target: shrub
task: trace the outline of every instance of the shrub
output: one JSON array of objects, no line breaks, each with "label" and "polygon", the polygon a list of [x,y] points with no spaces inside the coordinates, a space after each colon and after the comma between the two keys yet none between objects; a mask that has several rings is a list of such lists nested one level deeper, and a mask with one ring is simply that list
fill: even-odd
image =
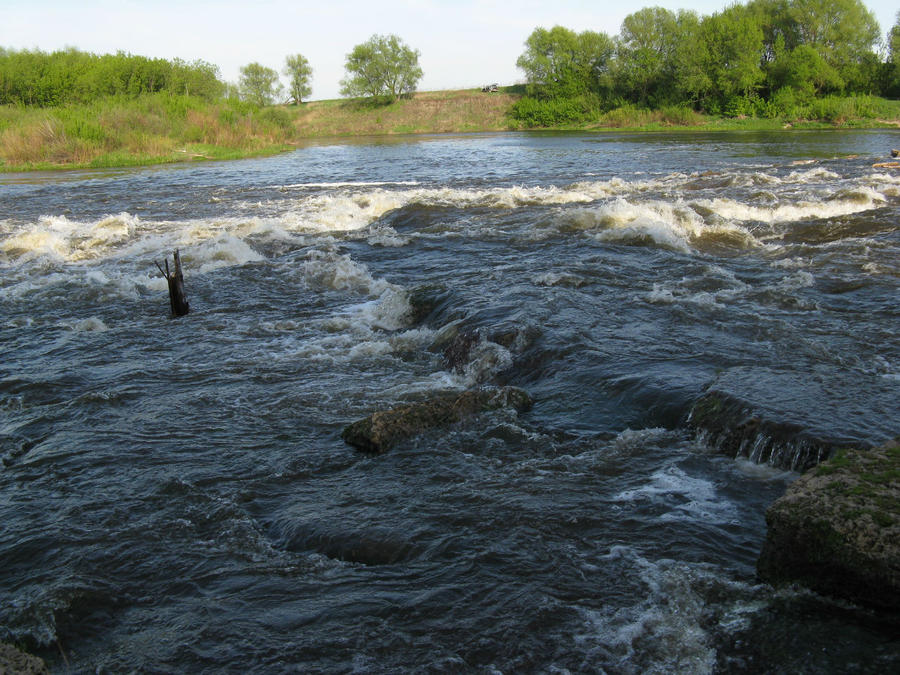
[{"label": "shrub", "polygon": [[289,112],[285,109],[281,107],[269,107],[262,110],[259,115],[260,121],[264,123],[278,128],[283,131],[290,131],[293,127],[293,121]]},{"label": "shrub", "polygon": [[527,96],[514,103],[510,116],[527,127],[549,127],[584,122],[597,116],[597,103],[586,96],[571,98],[557,98],[541,99]]}]

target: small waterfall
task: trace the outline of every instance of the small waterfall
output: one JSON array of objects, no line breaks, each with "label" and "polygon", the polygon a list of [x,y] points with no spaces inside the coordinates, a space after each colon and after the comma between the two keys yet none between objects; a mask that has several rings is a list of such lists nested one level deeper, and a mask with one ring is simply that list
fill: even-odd
[{"label": "small waterfall", "polygon": [[817,438],[812,431],[792,423],[769,420],[762,417],[746,403],[730,395],[710,390],[694,404],[688,419],[688,426],[694,430],[697,441],[714,449],[720,453],[736,457],[747,457],[751,462],[802,472],[829,458],[837,448],[846,445],[835,441]]}]

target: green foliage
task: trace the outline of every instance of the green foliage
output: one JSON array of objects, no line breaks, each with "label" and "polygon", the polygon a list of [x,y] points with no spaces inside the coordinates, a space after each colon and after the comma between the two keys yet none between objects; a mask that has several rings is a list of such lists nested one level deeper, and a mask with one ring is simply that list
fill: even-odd
[{"label": "green foliage", "polygon": [[355,46],[346,59],[345,68],[347,75],[341,82],[341,95],[346,96],[367,96],[377,99],[384,99],[389,102],[395,100],[399,97],[411,95],[416,89],[417,85],[423,74],[418,61],[420,52],[409,47],[396,35],[373,35],[367,42]]},{"label": "green foliage", "polygon": [[289,95],[295,104],[300,104],[304,98],[310,97],[312,90],[310,82],[312,75],[312,68],[306,58],[300,54],[286,56],[286,66],[283,72],[289,79]]},{"label": "green foliage", "polygon": [[614,51],[613,41],[605,34],[588,31],[579,33],[557,26],[549,30],[537,27],[525,42],[526,50],[517,61],[517,66],[526,73],[529,94],[537,98],[576,97],[599,92],[609,87],[609,64]]},{"label": "green foliage", "polygon": [[261,107],[271,105],[284,89],[279,80],[279,74],[273,69],[255,62],[240,67],[239,90],[241,98]]},{"label": "green foliage", "polygon": [[881,80],[883,83],[883,89],[886,95],[900,97],[900,11],[898,11],[895,24],[891,29],[887,37],[888,57],[886,62]]},{"label": "green foliage", "polygon": [[55,52],[0,50],[0,104],[7,104],[46,107],[85,103],[109,96],[132,98],[151,93],[166,92],[198,96],[206,100],[214,100],[222,94],[224,86],[218,78],[218,67],[202,61],[188,63],[178,59],[170,61],[130,55],[122,52],[100,56],[70,48]]},{"label": "green foliage", "polygon": [[[512,110],[512,117],[525,125],[571,124],[620,107],[620,102],[638,106],[624,109],[626,118],[635,110],[672,106],[736,118],[755,117],[792,120],[816,119],[845,125],[861,99],[839,104],[833,96],[882,94],[900,96],[900,19],[888,35],[888,59],[884,62],[875,51],[879,26],[860,0],[751,0],[745,4],[732,4],[722,11],[702,18],[690,11],[673,12],[659,7],[643,8],[627,16],[610,52],[608,38],[581,41],[582,36],[598,34],[578,33],[562,27],[534,29],[517,64],[527,75],[529,100],[524,99]],[[597,99],[586,109],[578,99],[588,94]]]},{"label": "green foliage", "polygon": [[560,126],[583,122],[596,117],[599,111],[599,101],[589,96],[583,96],[568,98],[538,98],[527,96],[522,98],[514,104],[510,113],[511,117],[526,127],[545,127]]},{"label": "green foliage", "polygon": [[268,107],[260,112],[259,119],[263,122],[278,128],[284,131],[289,131],[293,129],[293,119],[286,109],[279,107]]},{"label": "green foliage", "polygon": [[695,14],[682,12],[680,16],[659,6],[639,10],[625,18],[617,44],[617,81],[623,94],[633,101],[641,104],[656,103],[667,96],[677,68],[678,47],[688,29],[696,19]]},{"label": "green foliage", "polygon": [[800,99],[807,101],[825,92],[841,91],[845,83],[837,72],[812,45],[800,45],[789,51],[785,49],[779,52],[770,66],[768,78],[770,86],[776,88],[791,87]]}]

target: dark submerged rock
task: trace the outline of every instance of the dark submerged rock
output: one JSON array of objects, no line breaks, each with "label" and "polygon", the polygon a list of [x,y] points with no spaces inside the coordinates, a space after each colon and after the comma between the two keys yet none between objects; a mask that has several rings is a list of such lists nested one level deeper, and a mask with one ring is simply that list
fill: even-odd
[{"label": "dark submerged rock", "polygon": [[441,311],[449,305],[451,294],[443,285],[429,284],[419,286],[410,291],[408,299],[410,310],[409,319],[413,325],[419,325],[426,322],[429,317]]},{"label": "dark submerged rock", "polygon": [[463,373],[467,364],[471,361],[472,353],[473,348],[480,342],[481,338],[479,331],[477,330],[465,330],[457,332],[444,349],[442,355],[442,361],[445,369],[459,373]]},{"label": "dark submerged rock", "polygon": [[398,443],[432,428],[447,426],[479,413],[506,407],[521,411],[529,409],[534,402],[524,390],[513,387],[472,390],[438,395],[425,401],[399,406],[388,410],[376,412],[346,427],[341,435],[344,441],[362,451],[377,453],[382,453]]},{"label": "dark submerged rock", "polygon": [[314,551],[320,554],[336,560],[369,566],[390,565],[407,559],[414,552],[411,542],[385,528],[369,528],[363,532],[344,527],[339,523],[307,523],[296,527],[284,545],[286,550],[298,552]]},{"label": "dark submerged rock", "polygon": [[774,584],[797,582],[821,593],[884,609],[900,611],[900,443],[895,440],[883,446],[868,450],[850,449],[838,451],[832,459],[809,471],[790,486],[785,495],[774,503],[766,513],[768,532],[757,566],[760,578]]}]

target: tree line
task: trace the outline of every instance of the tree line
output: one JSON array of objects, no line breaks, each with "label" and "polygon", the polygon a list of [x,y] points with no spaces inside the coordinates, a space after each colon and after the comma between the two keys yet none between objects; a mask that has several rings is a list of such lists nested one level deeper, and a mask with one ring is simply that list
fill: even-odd
[{"label": "tree line", "polygon": [[528,95],[517,104],[513,114],[525,121],[550,124],[576,120],[597,109],[609,110],[626,104],[653,108],[682,105],[713,114],[775,116],[822,96],[865,94],[900,96],[900,13],[883,52],[879,53],[880,30],[874,15],[858,0],[752,0],[704,17],[691,10],[673,11],[659,7],[644,8],[626,17],[617,36],[591,31],[577,32],[560,26],[534,29],[516,65],[526,74]]},{"label": "tree line", "polygon": [[120,52],[116,54],[97,55],[70,48],[50,53],[34,50],[8,50],[0,47],[0,104],[46,107],[88,103],[106,97],[115,96],[132,98],[151,93],[164,92],[213,100],[222,96],[226,86],[220,81],[218,66],[200,60],[189,63],[179,59],[170,60],[131,55]]},{"label": "tree line", "polygon": [[[409,47],[396,35],[376,35],[365,42],[355,46],[347,56],[345,65],[346,75],[340,82],[342,96],[369,97],[387,102],[412,94],[424,73],[418,63],[420,52]],[[237,91],[240,96],[261,105],[273,103],[284,92],[276,70],[255,62],[242,67]],[[298,104],[311,93],[312,69],[307,59],[300,53],[286,58],[283,74],[289,78],[289,96],[291,101]]]},{"label": "tree line", "polygon": [[[527,125],[543,126],[583,120],[604,111],[630,105],[648,108],[679,106],[718,115],[776,117],[821,97],[864,94],[900,97],[900,13],[883,46],[877,21],[861,0],[750,0],[704,17],[691,10],[673,11],[659,7],[644,8],[626,17],[617,36],[589,30],[578,32],[561,26],[536,28],[528,37],[516,65],[525,73],[526,95],[513,106],[512,116]],[[255,62],[242,67],[237,85],[221,82],[218,67],[203,61],[164,60],[120,53],[100,56],[70,49],[49,53],[0,49],[0,104],[47,107],[88,102],[107,96],[136,97],[146,93],[167,92],[213,100],[225,96],[264,106],[285,99],[278,71]],[[374,35],[347,54],[340,94],[388,102],[413,93],[423,74],[418,62],[420,54],[395,35]],[[311,95],[312,67],[303,54],[288,55],[282,73],[288,78],[287,99],[298,104]]]},{"label": "tree line", "polygon": [[[145,94],[164,92],[215,100],[223,97],[238,98],[258,106],[272,105],[286,96],[297,105],[310,96],[313,70],[308,60],[301,54],[287,55],[282,73],[289,79],[286,92],[276,70],[256,62],[241,67],[238,84],[228,84],[220,80],[218,66],[202,61],[190,62],[143,57],[120,52],[114,55],[97,55],[72,48],[49,53],[38,50],[11,50],[0,47],[0,105],[18,105],[44,108],[87,103],[107,97],[135,98]],[[388,101],[413,93],[423,73],[418,63],[420,52],[409,47],[396,35],[373,35],[369,40],[357,46],[346,56],[346,76],[341,82],[341,94],[347,96],[364,96]]]}]

